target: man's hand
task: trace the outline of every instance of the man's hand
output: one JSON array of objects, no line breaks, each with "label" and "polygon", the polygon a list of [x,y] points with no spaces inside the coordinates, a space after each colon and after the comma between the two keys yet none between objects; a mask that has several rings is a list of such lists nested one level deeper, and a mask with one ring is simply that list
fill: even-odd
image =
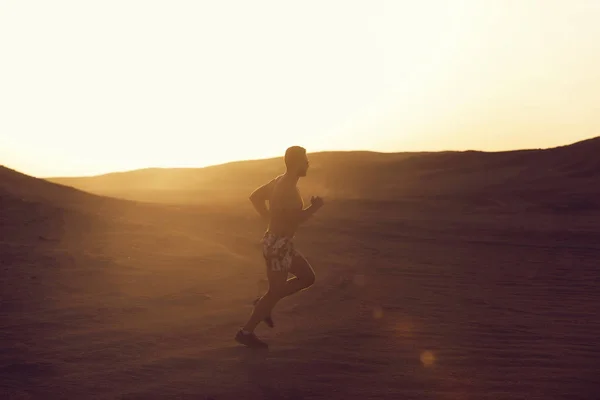
[{"label": "man's hand", "polygon": [[323,206],[324,204],[324,202],[322,198],[318,196],[312,196],[311,199],[311,205],[317,210]]}]

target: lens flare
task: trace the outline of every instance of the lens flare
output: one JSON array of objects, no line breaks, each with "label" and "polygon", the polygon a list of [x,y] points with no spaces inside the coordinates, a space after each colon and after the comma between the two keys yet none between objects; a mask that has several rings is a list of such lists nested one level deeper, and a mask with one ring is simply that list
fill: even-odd
[{"label": "lens flare", "polygon": [[414,326],[413,322],[409,319],[404,319],[402,320],[396,324],[395,329],[397,335],[403,337],[409,337],[413,336],[414,330]]},{"label": "lens flare", "polygon": [[425,351],[421,353],[420,358],[420,359],[422,363],[425,367],[430,367],[434,364],[435,360],[435,358],[432,352],[430,351]]},{"label": "lens flare", "polygon": [[373,310],[373,318],[376,319],[381,319],[383,316],[383,311],[381,307],[379,306],[375,306]]}]

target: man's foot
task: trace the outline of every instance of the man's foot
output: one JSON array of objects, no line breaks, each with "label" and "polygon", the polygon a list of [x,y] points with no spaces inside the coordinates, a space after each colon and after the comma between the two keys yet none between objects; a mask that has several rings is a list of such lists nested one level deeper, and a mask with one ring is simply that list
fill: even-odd
[{"label": "man's foot", "polygon": [[268,348],[268,344],[260,340],[256,336],[253,332],[245,332],[240,329],[235,336],[235,340],[239,343],[252,348]]},{"label": "man's foot", "polygon": [[[270,314],[269,316],[266,317],[262,320],[271,328],[275,327],[274,326],[274,323],[272,318]],[[258,297],[254,302],[254,306],[256,306],[256,305],[261,298],[262,297]]]}]

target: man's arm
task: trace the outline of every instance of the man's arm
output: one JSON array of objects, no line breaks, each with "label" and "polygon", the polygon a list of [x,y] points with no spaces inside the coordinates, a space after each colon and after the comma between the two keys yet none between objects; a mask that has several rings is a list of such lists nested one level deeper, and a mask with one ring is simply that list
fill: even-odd
[{"label": "man's arm", "polygon": [[249,198],[257,212],[263,219],[268,220],[270,213],[266,206],[266,201],[269,200],[271,194],[274,186],[275,180],[273,180],[258,188],[252,192]]},{"label": "man's arm", "polygon": [[298,213],[297,218],[299,224],[306,222],[318,209],[318,208],[311,204],[311,205],[306,208],[302,210]]},{"label": "man's arm", "polygon": [[303,223],[309,219],[317,211],[322,207],[324,203],[322,199],[322,198],[313,196],[311,199],[311,205],[308,207],[300,211],[297,218],[298,218],[298,223]]}]

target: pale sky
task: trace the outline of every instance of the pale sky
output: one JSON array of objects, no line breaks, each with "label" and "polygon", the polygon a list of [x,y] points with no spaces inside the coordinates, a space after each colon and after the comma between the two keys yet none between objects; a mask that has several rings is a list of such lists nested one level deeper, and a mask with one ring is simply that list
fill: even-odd
[{"label": "pale sky", "polygon": [[302,145],[310,151],[363,149],[380,151],[495,150],[553,147],[600,135],[600,0],[353,1],[345,0],[159,1],[143,0],[61,1],[0,0],[0,163],[37,177],[89,175],[148,167],[197,167],[236,160],[281,156],[288,145]]}]

